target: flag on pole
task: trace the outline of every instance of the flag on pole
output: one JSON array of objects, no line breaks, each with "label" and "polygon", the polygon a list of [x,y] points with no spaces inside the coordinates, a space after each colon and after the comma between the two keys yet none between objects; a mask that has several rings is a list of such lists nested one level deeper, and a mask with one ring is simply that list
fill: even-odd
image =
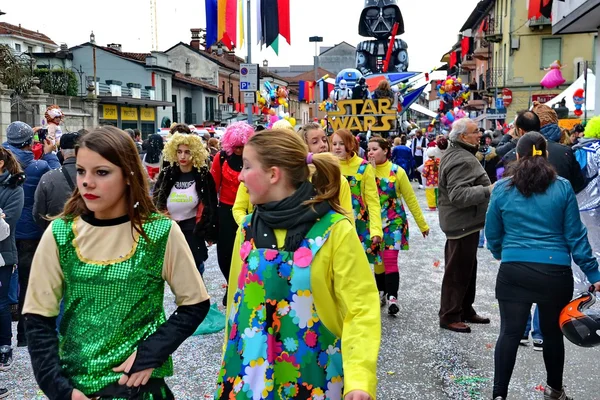
[{"label": "flag on pole", "polygon": [[257,44],[261,46],[261,50],[263,45],[265,43],[263,39],[264,35],[263,26],[263,18],[262,9],[263,1],[265,0],[257,0],[256,3],[257,11],[256,16],[257,14]]},{"label": "flag on pole", "polygon": [[226,16],[227,0],[218,0],[218,24],[217,41],[223,41],[224,36],[226,32]]},{"label": "flag on pole", "polygon": [[207,28],[206,37],[206,44],[207,48],[209,48],[218,41],[218,7],[217,0],[205,0],[205,8]]},{"label": "flag on pole", "polygon": [[267,6],[262,8],[262,12],[264,16],[264,23],[263,28],[267,46],[271,46],[275,41],[279,35],[279,21],[278,0],[265,0],[265,4],[262,4]]},{"label": "flag on pole", "polygon": [[238,16],[239,24],[238,47],[240,48],[244,45],[245,35],[244,13],[244,5],[243,0],[238,0]]},{"label": "flag on pole", "polygon": [[528,19],[538,19],[542,17],[541,10],[541,0],[529,0],[528,15]]},{"label": "flag on pole", "polygon": [[278,0],[278,14],[279,28],[279,32],[282,37],[286,39],[287,43],[291,45],[291,38],[290,15],[290,0]]},{"label": "flag on pole", "polygon": [[223,38],[224,44],[230,49],[237,47],[237,33],[238,11],[237,13],[238,0],[227,0],[226,4],[225,17],[226,25],[225,34]]}]

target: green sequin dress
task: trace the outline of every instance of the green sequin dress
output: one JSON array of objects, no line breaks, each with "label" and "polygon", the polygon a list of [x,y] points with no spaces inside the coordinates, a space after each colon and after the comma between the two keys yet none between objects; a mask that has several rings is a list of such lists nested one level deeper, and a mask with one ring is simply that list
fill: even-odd
[{"label": "green sequin dress", "polygon": [[[164,285],[162,274],[165,252],[172,223],[169,219],[156,215],[143,225],[150,242],[140,236],[128,254],[118,259],[100,262],[83,258],[77,246],[77,219],[72,221],[54,220],[52,230],[59,252],[60,262],[64,276],[64,314],[59,329],[59,353],[62,370],[78,390],[90,395],[118,381],[122,373],[116,373],[111,370],[122,363],[137,349],[138,345],[156,331],[158,327],[166,321],[163,305]],[[173,365],[170,357],[167,362],[153,371],[151,378],[162,378],[173,374]],[[151,395],[143,398],[151,399]]]}]

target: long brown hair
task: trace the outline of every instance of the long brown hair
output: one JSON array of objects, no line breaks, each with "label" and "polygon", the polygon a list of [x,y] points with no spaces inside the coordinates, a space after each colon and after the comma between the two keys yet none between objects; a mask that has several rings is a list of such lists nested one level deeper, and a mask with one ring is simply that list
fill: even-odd
[{"label": "long brown hair", "polygon": [[[307,161],[308,151],[307,146],[297,134],[291,134],[286,130],[264,130],[252,136],[246,146],[251,146],[256,152],[260,162],[264,168],[279,167],[284,173],[294,188],[298,188],[301,184],[309,179],[310,171]],[[340,206],[339,199],[341,172],[337,158],[328,153],[322,153],[312,155],[312,163],[316,170],[311,180],[317,192],[317,197],[304,203],[309,205],[328,201],[334,210],[341,214],[346,215],[346,211]]]},{"label": "long brown hair", "polygon": [[0,160],[4,162],[4,169],[8,171],[13,176],[23,172],[21,166],[11,151],[0,146]]},{"label": "long brown hair", "polygon": [[332,136],[337,134],[342,140],[344,144],[345,149],[348,155],[348,159],[352,158],[358,151],[358,143],[355,136],[352,133],[352,132],[346,129],[340,129],[336,131]]},{"label": "long brown hair", "polygon": [[[111,163],[119,167],[124,177],[129,183],[125,192],[127,207],[127,212],[134,230],[147,240],[147,236],[143,229],[143,223],[153,219],[152,215],[158,212],[149,196],[149,188],[143,167],[134,142],[126,132],[111,126],[102,126],[81,137],[76,147],[76,152],[83,148],[97,153]],[[63,213],[58,217],[67,220],[72,220],[77,217],[91,212],[86,205],[77,187],[71,197],[66,204]]]}]

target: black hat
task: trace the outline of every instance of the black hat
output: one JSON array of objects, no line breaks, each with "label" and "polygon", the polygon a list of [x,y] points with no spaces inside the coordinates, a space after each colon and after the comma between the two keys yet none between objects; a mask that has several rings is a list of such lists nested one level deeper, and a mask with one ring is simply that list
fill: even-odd
[{"label": "black hat", "polygon": [[66,133],[61,136],[60,141],[60,148],[64,150],[75,149],[75,147],[80,136],[79,133],[75,132],[73,133]]}]

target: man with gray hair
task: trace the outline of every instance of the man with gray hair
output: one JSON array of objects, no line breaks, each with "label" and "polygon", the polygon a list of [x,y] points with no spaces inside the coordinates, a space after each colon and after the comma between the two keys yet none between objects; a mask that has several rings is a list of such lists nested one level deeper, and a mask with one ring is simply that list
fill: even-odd
[{"label": "man with gray hair", "polygon": [[60,141],[61,152],[64,159],[62,167],[58,169],[49,171],[43,175],[35,192],[33,210],[33,217],[36,223],[44,230],[49,226],[50,222],[47,217],[61,214],[66,203],[76,187],[76,159],[75,146],[79,137],[79,133],[66,133],[61,136]]},{"label": "man with gray hair", "polygon": [[438,205],[440,226],[447,238],[445,246],[445,269],[441,293],[441,305],[439,313],[440,327],[457,332],[469,333],[472,329],[464,322],[486,324],[491,321],[478,315],[473,307],[476,291],[477,253],[479,238],[479,232],[483,229],[492,186],[487,174],[475,156],[482,135],[475,122],[467,118],[455,121],[449,136],[450,145],[441,160],[439,171],[439,190]]}]

